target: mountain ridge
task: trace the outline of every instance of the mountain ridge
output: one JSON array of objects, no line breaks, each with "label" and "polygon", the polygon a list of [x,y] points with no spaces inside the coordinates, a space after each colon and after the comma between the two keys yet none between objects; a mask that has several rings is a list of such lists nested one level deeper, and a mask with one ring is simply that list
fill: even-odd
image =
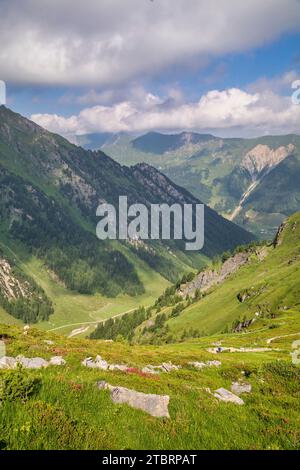
[{"label": "mountain ridge", "polygon": [[[22,243],[25,249],[41,259],[69,289],[85,294],[101,293],[115,296],[122,292],[132,295],[140,295],[145,289],[135,268],[138,258],[153,270],[169,280],[174,280],[187,269],[196,269],[206,263],[208,257],[253,239],[252,235],[227,221],[206,207],[206,224],[209,242],[202,252],[192,254],[184,251],[181,242],[148,242],[151,252],[146,245],[134,246],[130,242],[110,241],[101,242],[95,237],[96,209],[99,203],[106,202],[117,205],[120,194],[127,195],[129,204],[137,202],[146,204],[167,202],[169,189],[173,192],[172,202],[199,202],[194,196],[165,178],[162,174],[148,166],[138,171],[143,180],[137,178],[137,168],[129,168],[119,164],[102,152],[87,151],[71,144],[60,136],[49,132],[5,107],[0,107],[0,177],[1,191],[0,214],[2,222],[2,237]],[[154,171],[157,177],[150,186],[145,184],[148,171]],[[163,181],[163,185],[158,186],[158,180]]]}]

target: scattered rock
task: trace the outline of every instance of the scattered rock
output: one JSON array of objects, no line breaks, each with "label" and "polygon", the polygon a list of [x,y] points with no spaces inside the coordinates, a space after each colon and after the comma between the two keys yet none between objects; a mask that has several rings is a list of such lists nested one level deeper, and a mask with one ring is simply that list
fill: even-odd
[{"label": "scattered rock", "polygon": [[44,340],[44,343],[48,345],[54,345],[54,341],[50,340]]},{"label": "scattered rock", "polygon": [[97,356],[95,362],[92,357],[89,357],[85,359],[82,361],[82,365],[89,368],[95,368],[105,370],[109,369],[108,368],[108,364],[106,361],[102,361],[101,357],[99,356]]},{"label": "scattered rock", "polygon": [[[131,368],[127,365],[121,364],[110,364],[104,360],[98,355],[94,361],[92,357],[87,358],[82,361],[82,365],[89,368],[95,368],[103,370],[116,371],[116,370],[126,372]],[[162,372],[168,373],[175,370],[179,370],[182,366],[172,364],[172,362],[166,362],[156,366],[148,365],[141,369],[141,372],[151,374],[158,374]]]},{"label": "scattered rock", "polygon": [[49,365],[61,366],[66,365],[66,361],[60,356],[55,356],[51,358],[49,362]]},{"label": "scattered rock", "polygon": [[116,387],[109,384],[104,381],[100,381],[97,385],[100,390],[110,390],[110,395],[113,402],[119,404],[127,404],[132,407],[138,409],[142,410],[154,417],[165,417],[170,418],[168,408],[169,400],[169,396],[167,395],[146,394],[141,392],[139,392],[122,387]]},{"label": "scattered rock", "polygon": [[127,365],[112,364],[110,365],[109,365],[108,369],[114,371],[112,370],[123,371],[127,371],[128,367]]},{"label": "scattered rock", "polygon": [[207,364],[210,367],[217,367],[221,366],[222,362],[221,364],[221,361],[215,360],[211,361],[207,361],[206,365]]},{"label": "scattered rock", "polygon": [[115,371],[113,370],[125,371],[128,369],[128,365],[116,364],[110,364],[106,361],[99,355],[97,355],[95,361],[94,361],[92,357],[89,357],[82,361],[82,365],[89,368],[96,368],[102,370],[106,370]]},{"label": "scattered rock", "polygon": [[173,370],[179,370],[180,368],[180,366],[175,365],[170,362],[166,363],[162,363],[161,367],[162,371],[169,373],[170,372]]},{"label": "scattered rock", "polygon": [[17,356],[16,360],[18,364],[21,364],[24,368],[29,369],[38,369],[47,367],[49,364],[47,361],[39,357],[33,358],[27,358],[21,355],[19,356]]},{"label": "scattered rock", "polygon": [[241,398],[229,391],[224,388],[220,388],[215,391],[214,395],[218,400],[226,402],[234,403],[238,405],[242,405],[245,403],[244,402]]},{"label": "scattered rock", "polygon": [[15,358],[5,356],[0,359],[0,369],[12,369],[16,368],[18,364],[27,369],[36,369],[45,368],[50,365],[54,365],[61,366],[66,364],[66,362],[63,358],[59,356],[55,356],[51,358],[49,362],[39,357],[31,358],[27,358],[22,355],[20,355]]},{"label": "scattered rock", "polygon": [[1,358],[0,359],[0,369],[11,369],[15,367],[17,363],[16,359],[12,357],[5,356]]},{"label": "scattered rock", "polygon": [[214,360],[213,361],[201,362],[196,362],[198,361],[193,362],[189,362],[188,364],[198,369],[201,369],[207,367],[217,367],[221,366],[222,363],[220,361]]},{"label": "scattered rock", "polygon": [[245,393],[250,393],[252,389],[252,388],[251,384],[247,383],[235,382],[233,382],[231,388],[231,390],[234,394],[239,395]]},{"label": "scattered rock", "polygon": [[169,373],[170,372],[174,370],[178,370],[182,367],[180,365],[176,365],[172,364],[172,362],[166,362],[156,366],[150,365],[148,365],[142,369],[142,373],[158,374],[161,372]]}]

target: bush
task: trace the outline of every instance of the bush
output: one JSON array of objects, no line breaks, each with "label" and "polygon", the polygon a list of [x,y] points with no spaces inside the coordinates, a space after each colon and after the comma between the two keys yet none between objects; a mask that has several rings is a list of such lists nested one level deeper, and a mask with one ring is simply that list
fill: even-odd
[{"label": "bush", "polygon": [[39,391],[41,384],[41,380],[37,378],[31,378],[26,371],[24,371],[20,366],[17,370],[13,370],[5,371],[2,376],[0,380],[0,401],[13,401],[20,400],[25,401],[31,396],[35,394]]}]

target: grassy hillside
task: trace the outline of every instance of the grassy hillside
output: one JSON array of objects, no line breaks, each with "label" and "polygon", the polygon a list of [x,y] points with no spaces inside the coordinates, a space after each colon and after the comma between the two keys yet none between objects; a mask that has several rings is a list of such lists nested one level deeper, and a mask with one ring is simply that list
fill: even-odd
[{"label": "grassy hillside", "polygon": [[[269,346],[266,341],[276,335],[266,324],[264,331],[259,329],[240,335],[217,335],[186,343],[158,347],[152,346],[132,346],[122,343],[69,339],[50,333],[45,334],[32,328],[25,337],[17,327],[0,326],[0,335],[5,336],[7,355],[14,356],[21,353],[28,357],[39,356],[46,359],[59,352],[65,359],[68,365],[60,367],[51,366],[44,370],[22,372],[19,384],[26,379],[39,379],[34,393],[26,401],[7,396],[0,408],[0,432],[2,449],[238,449],[299,449],[300,410],[299,405],[299,368],[291,363],[291,342],[300,336],[299,323],[294,330],[290,321],[282,332],[295,335],[274,340]],[[170,396],[170,419],[152,417],[145,413],[125,405],[113,404],[107,391],[99,391],[96,386],[98,380],[105,380],[113,385],[123,386],[146,393],[166,394]],[[205,349],[220,340],[224,346],[245,347],[261,346],[269,348],[269,352],[252,352],[221,353],[216,357],[222,364],[219,368],[208,368],[198,371],[188,365],[188,361],[203,361],[217,359]],[[244,406],[220,402],[211,395],[219,387],[230,389],[232,382],[239,379],[245,380],[252,385],[252,393],[243,395]],[[128,372],[102,371],[84,368],[80,363],[85,357],[99,354],[111,363],[128,364]],[[154,376],[140,373],[140,369],[147,364],[159,364],[168,360],[183,367],[179,370]],[[11,380],[11,372],[0,371],[0,380]],[[297,315],[290,313],[289,321]],[[50,347],[45,340],[54,342]]]},{"label": "grassy hillside", "polygon": [[[253,318],[258,311],[263,317],[274,317],[274,322],[280,330],[281,318],[285,309],[292,309],[299,313],[300,321],[300,299],[299,295],[300,275],[300,213],[297,213],[286,221],[280,240],[280,245],[275,247],[271,246],[264,249],[265,258],[261,261],[259,256],[253,255],[252,260],[245,266],[240,269],[221,285],[211,289],[207,296],[187,308],[177,317],[167,322],[172,332],[180,332],[184,329],[196,328],[206,334],[211,334],[222,331],[225,327],[231,327],[233,321],[244,317]],[[238,301],[238,293],[248,292],[249,298],[243,302]]]},{"label": "grassy hillside", "polygon": [[[80,328],[87,328],[84,332],[85,335],[91,332],[95,327],[98,321],[129,311],[142,305],[151,305],[154,301],[169,284],[167,280],[151,269],[137,257],[134,261],[141,280],[145,286],[145,292],[137,296],[132,296],[121,294],[114,298],[105,297],[100,294],[90,295],[82,295],[74,291],[69,290],[55,275],[52,271],[48,269],[42,261],[33,255],[29,255],[26,249],[22,244],[5,239],[5,243],[0,240],[0,249],[15,261],[16,266],[30,277],[42,287],[47,296],[52,302],[54,310],[54,314],[50,316],[49,321],[39,322],[38,328],[49,330],[56,329],[65,334],[69,334],[74,330]],[[16,319],[1,309],[1,314],[0,318],[5,323],[17,323]]]},{"label": "grassy hillside", "polygon": [[[300,212],[286,221],[279,231],[273,246],[252,249],[249,262],[221,284],[208,291],[205,297],[195,302],[167,322],[170,330],[175,336],[190,326],[205,330],[205,336],[170,344],[155,345],[130,343],[119,337],[114,341],[71,339],[51,331],[44,332],[31,327],[26,335],[20,327],[0,324],[0,336],[6,347],[6,354],[13,357],[22,354],[28,357],[39,357],[48,360],[55,355],[63,356],[67,365],[37,370],[0,370],[0,401],[2,393],[2,404],[0,408],[0,440],[2,449],[263,449],[274,450],[283,449],[300,450],[300,422],[299,391],[300,369],[296,360],[299,355],[295,341],[300,339]],[[96,383],[103,380],[114,386],[127,388],[139,392],[169,396],[169,418],[156,418],[131,406],[112,403],[109,391],[98,390]],[[234,382],[246,383],[252,390],[242,395],[243,405],[219,401],[213,394],[219,388],[230,390]],[[112,364],[124,365],[124,371],[89,369],[80,364],[84,359],[98,355]],[[170,361],[179,369],[153,375],[141,370],[148,365],[157,366]],[[256,321],[239,333],[230,332],[232,321],[255,316],[257,311]],[[189,363],[212,361],[220,361],[219,366],[206,367],[198,370]],[[32,275],[42,274],[41,267],[34,259],[26,264]],[[46,291],[52,288],[44,273],[40,278]],[[221,352],[215,353],[216,346],[221,347]],[[171,310],[167,305],[160,312]],[[62,302],[59,293],[56,300]],[[185,277],[186,286],[190,277]]]}]

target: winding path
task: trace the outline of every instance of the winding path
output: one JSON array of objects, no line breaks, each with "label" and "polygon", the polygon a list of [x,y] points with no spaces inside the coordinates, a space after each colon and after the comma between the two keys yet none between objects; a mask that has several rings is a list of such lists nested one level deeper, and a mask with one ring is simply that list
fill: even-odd
[{"label": "winding path", "polygon": [[278,336],[271,338],[270,337],[267,341],[267,344],[269,344],[273,342],[274,340],[283,338],[288,337],[300,335],[300,332],[296,333],[289,334]]}]

